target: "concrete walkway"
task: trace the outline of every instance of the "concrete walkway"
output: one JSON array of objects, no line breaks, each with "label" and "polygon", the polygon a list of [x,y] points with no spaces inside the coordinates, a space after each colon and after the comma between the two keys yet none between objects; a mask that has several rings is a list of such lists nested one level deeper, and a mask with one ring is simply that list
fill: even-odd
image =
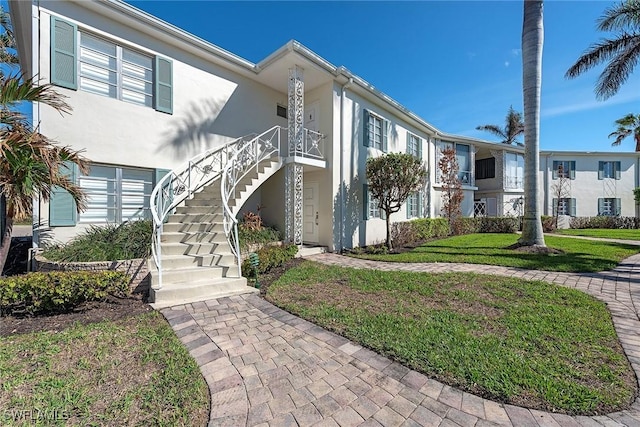
[{"label": "concrete walkway", "polygon": [[[608,426],[640,426],[640,402],[636,401],[631,409],[602,416],[574,417],[496,403],[442,384],[284,311],[255,295],[241,295],[166,308],[162,312],[201,368],[211,393],[210,426],[419,426]],[[425,272],[474,272],[542,280],[585,291],[608,304],[619,338],[636,374],[640,378],[640,254],[628,258],[612,271],[598,273],[578,274],[534,271],[494,266],[463,264],[407,264],[367,261],[330,254],[320,254],[308,258],[326,264],[363,268]]]}]

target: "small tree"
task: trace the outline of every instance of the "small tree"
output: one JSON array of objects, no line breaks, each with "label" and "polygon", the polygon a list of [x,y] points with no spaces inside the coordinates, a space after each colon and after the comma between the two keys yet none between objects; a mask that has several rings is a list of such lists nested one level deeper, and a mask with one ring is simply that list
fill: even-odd
[{"label": "small tree", "polygon": [[636,216],[640,215],[639,214],[638,212],[640,205],[640,187],[638,187],[633,190],[635,203],[636,203]]},{"label": "small tree", "polygon": [[564,171],[563,165],[560,163],[557,170],[556,169],[557,180],[556,184],[552,185],[552,194],[556,200],[555,202],[553,215],[554,217],[554,228],[558,228],[558,220],[560,212],[560,206],[562,199],[569,197],[570,193],[570,187],[569,189],[570,180],[568,175],[569,171]]},{"label": "small tree", "polygon": [[380,208],[386,213],[386,247],[392,251],[392,245],[390,231],[390,218],[391,214],[399,211],[401,206],[407,199],[411,193],[417,191],[424,186],[426,175],[426,169],[421,160],[411,154],[399,153],[391,153],[375,158],[368,158],[366,166],[366,175],[371,196],[378,201]]},{"label": "small tree", "polygon": [[438,167],[440,171],[440,180],[442,184],[443,193],[442,198],[443,200],[442,213],[448,220],[451,228],[453,226],[454,220],[461,215],[461,204],[464,198],[461,182],[458,175],[459,167],[456,156],[456,151],[452,148],[447,148],[442,151],[442,155],[438,162]]}]

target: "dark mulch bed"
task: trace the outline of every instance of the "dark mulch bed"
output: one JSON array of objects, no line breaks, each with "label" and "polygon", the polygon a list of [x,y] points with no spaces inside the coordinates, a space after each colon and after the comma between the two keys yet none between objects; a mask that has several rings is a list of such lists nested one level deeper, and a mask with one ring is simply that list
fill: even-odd
[{"label": "dark mulch bed", "polygon": [[69,312],[49,315],[39,315],[30,317],[12,316],[0,317],[0,337],[33,332],[48,331],[58,332],[76,323],[85,324],[129,318],[152,310],[141,294],[136,294],[128,298],[115,298],[105,301],[86,302]]},{"label": "dark mulch bed", "polygon": [[[264,297],[270,285],[274,282],[283,274],[289,269],[298,265],[305,261],[301,258],[294,258],[280,266],[272,269],[269,272],[259,275],[260,291],[260,295]],[[249,277],[248,282],[248,286],[254,286],[254,279]]]}]

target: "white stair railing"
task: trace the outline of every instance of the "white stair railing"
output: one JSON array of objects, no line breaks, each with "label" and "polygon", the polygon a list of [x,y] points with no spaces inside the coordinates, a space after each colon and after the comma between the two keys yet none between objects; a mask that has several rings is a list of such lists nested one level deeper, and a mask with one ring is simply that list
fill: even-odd
[{"label": "white stair railing", "polygon": [[224,230],[232,252],[236,259],[239,278],[241,274],[241,253],[239,244],[236,215],[229,206],[229,202],[237,197],[236,188],[239,182],[254,168],[258,172],[259,164],[264,160],[280,155],[281,140],[286,134],[286,128],[276,126],[250,140],[241,141],[233,146],[233,155],[229,159],[222,174],[221,185],[221,191],[223,206],[223,218]]},{"label": "white stair railing", "polygon": [[180,167],[171,171],[157,183],[151,194],[150,201],[150,210],[152,214],[154,225],[152,239],[152,256],[158,272],[158,283],[153,289],[160,289],[162,285],[162,271],[161,240],[163,224],[174,208],[207,184],[220,177],[230,158],[234,152],[233,147],[249,139],[255,139],[255,135],[245,136],[229,142],[222,146],[210,149],[194,157]]}]

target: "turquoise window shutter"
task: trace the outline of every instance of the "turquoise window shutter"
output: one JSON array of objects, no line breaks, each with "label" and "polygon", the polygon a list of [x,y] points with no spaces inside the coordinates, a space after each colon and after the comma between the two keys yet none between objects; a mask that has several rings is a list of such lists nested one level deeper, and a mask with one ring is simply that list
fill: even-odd
[{"label": "turquoise window shutter", "polygon": [[363,145],[367,147],[370,146],[370,116],[369,111],[365,109],[364,111],[363,109]]},{"label": "turquoise window shutter", "polygon": [[552,215],[555,216],[557,215],[558,207],[558,200],[557,198],[553,198],[552,201]]},{"label": "turquoise window shutter", "polygon": [[409,154],[413,154],[412,150],[411,149],[411,135],[408,130],[406,133],[406,153]]},{"label": "turquoise window shutter", "polygon": [[406,214],[406,218],[409,219],[411,218],[412,202],[412,195],[410,195],[407,199],[405,203]]},{"label": "turquoise window shutter", "polygon": [[422,159],[422,138],[417,138],[417,148],[418,158],[421,159]]},{"label": "turquoise window shutter", "polygon": [[553,161],[552,179],[554,179],[554,180],[558,178],[558,172],[559,162],[557,161]]},{"label": "turquoise window shutter", "polygon": [[389,122],[385,120],[383,120],[382,127],[382,133],[383,131],[382,140],[382,151],[386,153],[388,150],[388,132]]},{"label": "turquoise window shutter", "polygon": [[418,198],[418,217],[422,217],[423,215],[423,199],[422,194],[420,191],[418,194],[417,200]]},{"label": "turquoise window shutter", "polygon": [[173,114],[173,83],[172,62],[168,59],[160,57],[155,57],[155,83],[154,104],[155,110],[169,114]]},{"label": "turquoise window shutter", "polygon": [[614,165],[615,167],[615,178],[616,180],[620,180],[621,178],[621,163],[620,161],[616,161]]},{"label": "turquoise window shutter", "polygon": [[615,201],[615,214],[616,216],[620,216],[621,214],[621,198],[616,198]]},{"label": "turquoise window shutter", "polygon": [[603,179],[604,173],[604,163],[603,161],[599,161],[598,172],[598,179],[601,180]]},{"label": "turquoise window shutter", "polygon": [[575,161],[571,161],[570,164],[570,179],[575,180],[576,163]]},{"label": "turquoise window shutter", "polygon": [[[53,186],[49,203],[49,225],[53,227],[56,226],[75,226],[77,222],[77,207],[75,202],[70,193],[59,187]],[[78,168],[75,163],[65,162],[65,166],[61,168],[60,173],[69,177],[72,182],[76,182],[78,175]]]},{"label": "turquoise window shutter", "polygon": [[50,78],[52,84],[70,89],[77,90],[77,26],[73,24],[53,16],[51,16],[51,38],[50,45],[51,51]]},{"label": "turquoise window shutter", "polygon": [[368,221],[369,217],[369,195],[368,186],[367,184],[363,184],[363,219]]},{"label": "turquoise window shutter", "polygon": [[570,201],[571,202],[570,207],[570,216],[576,217],[576,206],[577,202],[575,198],[571,198]]},{"label": "turquoise window shutter", "polygon": [[598,198],[598,215],[603,215],[604,211],[604,198]]}]

